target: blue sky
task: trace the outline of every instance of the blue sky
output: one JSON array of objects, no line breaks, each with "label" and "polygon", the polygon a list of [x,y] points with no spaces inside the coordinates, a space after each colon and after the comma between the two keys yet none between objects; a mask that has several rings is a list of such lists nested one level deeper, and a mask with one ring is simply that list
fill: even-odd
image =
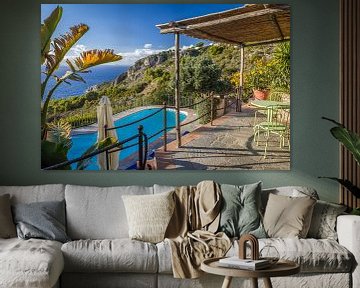
[{"label": "blue sky", "polygon": [[[67,32],[71,26],[81,23],[87,24],[90,29],[77,43],[69,53],[69,56],[76,56],[83,50],[108,48],[113,49],[125,58],[117,63],[120,65],[131,65],[137,60],[148,55],[156,53],[162,50],[166,50],[174,46],[174,38],[172,34],[162,35],[159,30],[155,25],[159,24],[231,9],[243,6],[240,4],[129,4],[60,4],[63,8],[63,15],[56,32],[53,36],[58,36]],[[50,15],[51,11],[58,5],[55,4],[41,4],[41,22]],[[196,44],[200,40],[189,37],[182,36],[180,45],[185,47]]]}]

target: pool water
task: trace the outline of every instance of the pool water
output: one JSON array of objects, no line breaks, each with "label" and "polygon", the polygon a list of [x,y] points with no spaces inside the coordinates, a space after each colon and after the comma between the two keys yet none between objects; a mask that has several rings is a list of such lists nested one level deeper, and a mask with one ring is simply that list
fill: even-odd
[{"label": "pool water", "polygon": [[[138,133],[138,126],[143,125],[145,134],[150,137],[162,129],[163,129],[163,111],[148,118],[136,123],[123,128],[116,129],[119,141],[124,140]],[[68,155],[69,160],[79,157],[92,145],[97,141],[97,132],[93,133],[73,135],[71,138],[73,143]],[[115,126],[123,125],[145,117],[161,109],[159,108],[151,108],[149,109],[145,109],[131,114],[115,121]],[[120,151],[119,159],[123,159],[138,151],[138,146],[136,146]],[[175,111],[168,109],[167,112],[167,127],[175,126]],[[92,158],[91,162],[85,170],[99,170],[97,163],[97,158],[96,156]],[[161,133],[149,140],[149,144],[155,141],[164,135]],[[137,139],[135,139],[123,145],[126,146],[137,143]],[[186,113],[180,113],[180,121],[183,121],[186,117]],[[76,169],[76,163],[72,165],[72,169]],[[173,129],[171,128],[167,130]]]}]

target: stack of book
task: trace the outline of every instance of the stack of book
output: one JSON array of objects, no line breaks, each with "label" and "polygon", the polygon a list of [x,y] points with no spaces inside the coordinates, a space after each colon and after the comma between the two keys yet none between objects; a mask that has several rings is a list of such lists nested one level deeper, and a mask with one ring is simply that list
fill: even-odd
[{"label": "stack of book", "polygon": [[233,256],[235,257],[224,258],[219,260],[219,266],[231,268],[243,269],[250,270],[258,270],[267,268],[271,266],[271,262],[269,260],[265,259],[256,260],[246,259],[241,259],[237,256]]}]

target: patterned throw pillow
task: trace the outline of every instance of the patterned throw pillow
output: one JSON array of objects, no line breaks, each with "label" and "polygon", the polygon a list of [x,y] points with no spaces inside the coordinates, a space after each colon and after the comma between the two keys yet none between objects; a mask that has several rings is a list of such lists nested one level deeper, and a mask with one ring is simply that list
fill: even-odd
[{"label": "patterned throw pillow", "polygon": [[313,210],[316,200],[310,197],[292,197],[270,194],[266,208],[264,218],[264,227],[269,237],[278,238],[292,238],[297,237],[302,238],[306,238],[310,225]]},{"label": "patterned throw pillow", "polygon": [[154,243],[161,242],[164,238],[167,227],[174,211],[175,203],[173,196],[174,191],[152,195],[126,195],[122,196],[125,208],[129,229],[129,238]]},{"label": "patterned throw pillow", "polygon": [[4,195],[0,196],[0,238],[11,238],[16,237],[16,232],[15,225],[13,222],[11,211],[10,197],[8,193]]},{"label": "patterned throw pillow", "polygon": [[218,231],[225,232],[230,237],[239,237],[244,234],[250,233],[259,238],[266,238],[266,234],[262,224],[260,212],[260,204],[261,182],[240,186],[223,184],[221,185],[222,197],[222,207],[220,217],[220,223]]},{"label": "patterned throw pillow", "polygon": [[336,220],[339,215],[343,214],[347,210],[346,206],[327,202],[318,200],[315,205],[312,217],[310,228],[308,234],[308,238],[323,239],[328,239],[337,240],[336,224]]}]

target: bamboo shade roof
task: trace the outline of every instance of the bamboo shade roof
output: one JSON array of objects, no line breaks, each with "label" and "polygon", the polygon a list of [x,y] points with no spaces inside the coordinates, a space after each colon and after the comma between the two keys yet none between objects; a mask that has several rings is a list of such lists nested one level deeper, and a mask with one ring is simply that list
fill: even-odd
[{"label": "bamboo shade roof", "polygon": [[178,33],[201,39],[205,39],[216,42],[221,42],[231,44],[241,44],[245,46],[269,43],[290,39],[290,5],[286,4],[250,4],[239,8],[192,18],[156,25],[162,34],[173,33]]}]

